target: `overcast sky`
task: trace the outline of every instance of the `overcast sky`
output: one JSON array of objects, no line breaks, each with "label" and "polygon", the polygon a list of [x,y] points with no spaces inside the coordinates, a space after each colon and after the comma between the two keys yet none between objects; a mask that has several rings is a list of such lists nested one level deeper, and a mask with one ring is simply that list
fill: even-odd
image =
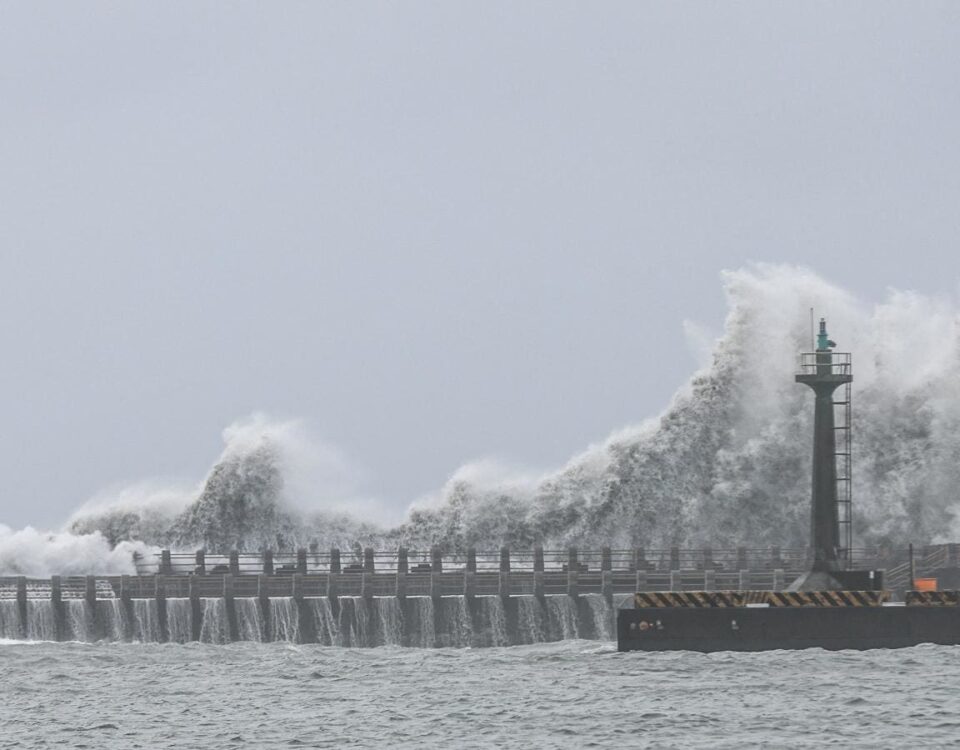
[{"label": "overcast sky", "polygon": [[686,318],[719,332],[725,309],[718,273],[753,260],[803,263],[868,300],[881,298],[888,286],[954,295],[960,269],[960,3],[690,2],[170,2],[0,2],[0,396],[2,400],[0,524],[57,527],[79,503],[106,487],[153,476],[199,480],[221,449],[221,429],[253,411],[299,418],[364,470],[363,491],[399,507],[440,486],[461,463],[488,455],[529,467],[552,468],[615,429],[657,413],[697,365],[682,335]]}]

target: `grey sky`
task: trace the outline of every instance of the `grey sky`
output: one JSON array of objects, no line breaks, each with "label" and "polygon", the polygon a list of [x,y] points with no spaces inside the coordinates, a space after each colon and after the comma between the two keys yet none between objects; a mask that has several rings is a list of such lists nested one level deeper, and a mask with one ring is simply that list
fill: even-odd
[{"label": "grey sky", "polygon": [[553,467],[614,429],[658,412],[695,365],[681,334],[686,317],[720,330],[724,309],[718,271],[754,260],[803,263],[871,300],[889,285],[951,295],[957,290],[960,222],[960,3],[532,3],[202,3],[181,3],[0,3],[0,381],[5,426],[0,433],[0,524],[57,526],[77,504],[105,486],[157,475],[198,479],[220,451],[222,427],[255,410],[298,417],[366,470],[365,491],[399,506],[438,486],[464,461],[491,455],[526,466]]}]

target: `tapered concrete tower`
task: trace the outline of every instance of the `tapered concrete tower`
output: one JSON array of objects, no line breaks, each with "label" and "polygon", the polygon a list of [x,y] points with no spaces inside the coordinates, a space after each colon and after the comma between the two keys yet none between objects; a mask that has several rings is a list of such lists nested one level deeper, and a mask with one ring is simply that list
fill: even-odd
[{"label": "tapered concrete tower", "polygon": [[[846,410],[846,423],[838,427],[835,418],[835,392],[838,387],[852,382],[851,360],[850,353],[834,353],[835,343],[828,338],[825,320],[821,318],[815,352],[801,354],[800,373],[796,375],[796,382],[808,385],[815,393],[811,509],[811,528],[810,545],[813,551],[813,560],[810,573],[795,582],[790,588],[796,590],[816,590],[843,588],[831,574],[847,568],[849,542],[841,539],[841,522],[846,523],[849,531],[849,409]],[[845,430],[846,451],[838,449],[837,430]],[[844,498],[839,497],[838,485],[845,481]],[[842,472],[838,477],[838,456],[843,461]],[[845,502],[843,518],[839,507]],[[838,403],[849,405],[849,398]]]}]

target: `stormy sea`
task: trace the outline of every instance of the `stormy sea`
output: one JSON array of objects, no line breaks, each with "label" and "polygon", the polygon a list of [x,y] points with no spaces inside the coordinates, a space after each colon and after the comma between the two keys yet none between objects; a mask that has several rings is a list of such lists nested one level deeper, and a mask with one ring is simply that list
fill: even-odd
[{"label": "stormy sea", "polygon": [[725,653],[617,653],[612,642],[569,640],[556,643],[484,649],[346,648],[247,643],[225,645],[34,643],[0,644],[0,748],[181,748],[185,750],[276,747],[563,748],[606,747],[709,748],[836,746],[862,748],[910,746],[943,747],[960,744],[960,717],[954,689],[960,680],[960,648],[921,646],[897,651]]}]

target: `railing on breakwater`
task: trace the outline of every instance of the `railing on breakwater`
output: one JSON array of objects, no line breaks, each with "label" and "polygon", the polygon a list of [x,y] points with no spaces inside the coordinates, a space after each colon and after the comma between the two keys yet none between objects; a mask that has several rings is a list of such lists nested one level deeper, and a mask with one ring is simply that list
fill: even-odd
[{"label": "railing on breakwater", "polygon": [[[140,575],[230,574],[235,576],[256,575],[367,573],[374,574],[464,572],[550,572],[645,571],[651,574],[700,571],[727,574],[743,571],[762,573],[780,569],[789,572],[808,570],[813,558],[810,548],[774,548],[770,548],[685,549],[677,547],[666,549],[614,549],[607,547],[597,550],[545,550],[539,547],[518,551],[504,547],[496,551],[467,550],[461,554],[444,553],[437,546],[428,551],[414,551],[403,548],[389,552],[367,549],[319,551],[315,548],[286,552],[274,552],[213,554],[202,550],[192,553],[163,551],[152,560],[138,560],[137,567]],[[881,569],[893,567],[907,560],[907,549],[874,547],[851,549],[851,567],[857,569]],[[960,565],[960,544],[923,547],[925,556],[932,550],[940,550],[944,558]]]},{"label": "railing on breakwater", "polygon": [[[160,552],[154,561],[137,562],[138,576],[55,577],[47,580],[0,576],[0,598],[83,598],[93,601],[99,598],[312,597],[509,596],[565,594],[569,595],[631,593],[636,591],[733,590],[779,590],[810,567],[812,556],[810,549],[770,548],[634,550],[545,550],[538,547],[518,553],[505,547],[493,553],[469,549],[462,555],[444,554],[438,547],[422,553],[401,548],[394,552],[379,552],[369,548],[344,554],[339,550],[224,554]],[[865,547],[853,550],[854,568],[901,571],[908,551]],[[918,575],[935,562],[942,567],[960,567],[960,545],[953,544],[919,548]]]}]

